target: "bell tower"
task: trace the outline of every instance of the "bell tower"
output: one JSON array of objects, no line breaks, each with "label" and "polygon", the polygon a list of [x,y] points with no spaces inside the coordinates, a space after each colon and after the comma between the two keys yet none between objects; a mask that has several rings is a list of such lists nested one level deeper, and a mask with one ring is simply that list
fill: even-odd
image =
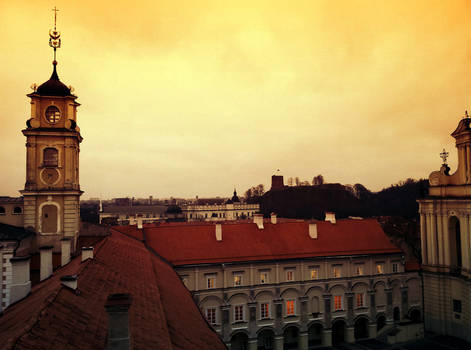
[{"label": "bell tower", "polygon": [[429,192],[427,196],[419,200],[419,205],[421,236],[422,266],[423,271],[425,327],[429,331],[456,336],[471,342],[471,320],[468,316],[471,311],[471,160],[471,119],[466,111],[464,118],[460,120],[456,129],[451,135],[455,139],[458,156],[458,165],[456,170],[452,175],[446,161],[448,154],[444,149],[440,155],[443,160],[440,170],[432,172],[429,177]]},{"label": "bell tower", "polygon": [[31,100],[31,116],[26,123],[27,128],[22,131],[26,138],[26,179],[25,188],[21,192],[24,197],[24,227],[36,231],[37,247],[48,245],[54,246],[54,251],[60,252],[60,239],[69,238],[72,242],[72,252],[76,249],[79,227],[79,200],[81,193],[79,182],[79,146],[82,140],[77,122],[77,108],[80,104],[76,100],[72,87],[68,87],[60,81],[57,72],[56,50],[61,46],[60,32],[56,28],[56,15],[58,10],[54,8],[54,28],[49,31],[49,44],[54,50],[53,70],[50,79],[38,87],[32,86],[33,92],[27,95]]}]

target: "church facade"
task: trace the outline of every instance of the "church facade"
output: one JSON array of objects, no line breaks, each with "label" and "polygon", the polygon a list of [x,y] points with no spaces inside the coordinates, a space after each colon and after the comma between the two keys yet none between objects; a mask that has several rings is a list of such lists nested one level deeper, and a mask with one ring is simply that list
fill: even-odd
[{"label": "church facade", "polygon": [[446,163],[447,152],[442,153],[444,161],[439,171],[432,172],[429,177],[430,186],[428,195],[419,201],[424,289],[424,316],[426,329],[435,332],[459,337],[471,342],[471,278],[471,139],[471,119],[466,113],[451,136],[455,138],[458,155],[458,168],[454,174],[449,173],[450,169]]}]

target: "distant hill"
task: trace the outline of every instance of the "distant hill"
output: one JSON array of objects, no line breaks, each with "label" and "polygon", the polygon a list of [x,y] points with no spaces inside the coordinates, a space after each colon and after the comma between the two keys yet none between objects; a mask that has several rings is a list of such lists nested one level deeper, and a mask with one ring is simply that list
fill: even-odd
[{"label": "distant hill", "polygon": [[312,186],[287,186],[282,189],[267,192],[262,196],[257,198],[263,214],[267,216],[273,211],[280,217],[308,219],[324,219],[325,211],[331,211],[336,213],[337,218],[344,218],[350,216],[370,217],[375,216],[399,216],[405,218],[416,218],[418,210],[417,199],[423,196],[428,187],[428,181],[409,179],[398,184],[393,185],[378,192],[371,192],[360,184],[349,186],[338,184],[327,184]]}]

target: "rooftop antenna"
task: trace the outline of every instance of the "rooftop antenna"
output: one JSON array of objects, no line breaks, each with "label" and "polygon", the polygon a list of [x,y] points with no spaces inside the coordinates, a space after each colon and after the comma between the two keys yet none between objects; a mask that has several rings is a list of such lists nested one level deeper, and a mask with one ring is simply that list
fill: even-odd
[{"label": "rooftop antenna", "polygon": [[55,6],[54,9],[51,10],[54,11],[54,29],[50,29],[49,32],[50,39],[49,40],[49,46],[53,48],[54,50],[54,56],[53,65],[57,65],[56,56],[56,50],[61,47],[61,41],[60,37],[61,33],[56,29],[57,16],[57,12],[59,11]]}]

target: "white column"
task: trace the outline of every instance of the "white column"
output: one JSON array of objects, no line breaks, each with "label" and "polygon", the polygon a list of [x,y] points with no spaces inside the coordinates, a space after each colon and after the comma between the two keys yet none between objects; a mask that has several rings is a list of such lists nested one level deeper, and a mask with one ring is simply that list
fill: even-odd
[{"label": "white column", "polygon": [[426,229],[427,253],[427,264],[430,265],[433,263],[433,258],[432,243],[432,225],[431,214],[427,212],[426,217]]},{"label": "white column", "polygon": [[432,228],[431,232],[432,236],[432,251],[431,249],[432,257],[432,264],[435,265],[438,263],[437,254],[438,256],[438,250],[437,231],[437,217],[436,213],[431,215],[432,222],[431,224]]},{"label": "white column", "polygon": [[468,214],[466,214],[465,217],[465,226],[463,231],[461,234],[461,240],[462,260],[462,264],[463,268],[469,271],[471,267],[470,264],[471,262],[469,246],[470,234],[470,219]]},{"label": "white column", "polygon": [[441,265],[445,265],[445,257],[444,236],[444,232],[446,224],[446,217],[447,216],[442,213],[440,213],[438,217],[437,229],[438,229],[437,235],[438,241],[438,264]]},{"label": "white column", "polygon": [[450,248],[449,229],[449,219],[447,215],[445,215],[444,218],[443,243],[444,242],[443,247],[444,245],[444,264],[449,267],[450,265]]}]

